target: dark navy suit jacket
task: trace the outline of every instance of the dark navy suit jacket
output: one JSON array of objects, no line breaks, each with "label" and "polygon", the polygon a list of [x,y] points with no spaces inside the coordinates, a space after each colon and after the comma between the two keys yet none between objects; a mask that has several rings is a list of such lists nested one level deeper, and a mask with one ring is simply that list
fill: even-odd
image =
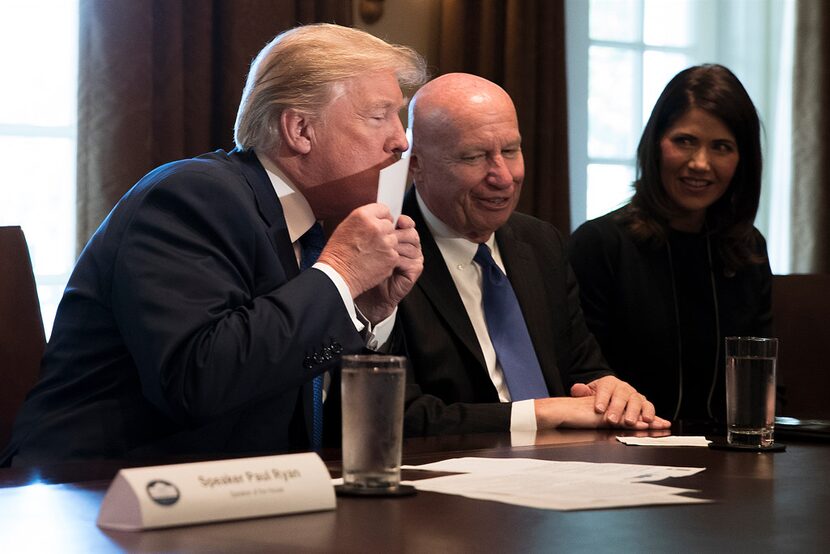
[{"label": "dark navy suit jacket", "polygon": [[[364,344],[350,319],[334,284],[318,269],[299,272],[280,203],[265,172],[253,153],[217,152],[168,164],[143,177],[119,202],[83,250],[64,293],[42,366],[42,376],[18,415],[12,440],[0,461],[15,459],[15,465],[74,459],[110,457],[157,457],[180,454],[264,453],[306,448],[310,424],[310,382],[314,376],[332,368],[340,353],[360,352]],[[326,404],[332,430],[339,427],[339,396],[334,386]]]}]

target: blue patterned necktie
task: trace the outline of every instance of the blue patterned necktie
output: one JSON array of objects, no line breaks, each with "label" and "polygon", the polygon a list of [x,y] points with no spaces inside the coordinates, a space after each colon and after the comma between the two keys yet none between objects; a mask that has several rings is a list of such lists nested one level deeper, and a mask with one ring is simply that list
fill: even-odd
[{"label": "blue patterned necktie", "polygon": [[300,269],[305,270],[312,266],[317,260],[325,245],[326,241],[322,226],[319,222],[315,222],[299,239],[301,247]]},{"label": "blue patterned necktie", "polygon": [[[301,246],[300,267],[301,271],[308,269],[316,262],[325,245],[326,240],[322,227],[319,222],[315,222],[313,226],[300,237],[299,241]],[[311,447],[317,451],[322,447],[323,425],[323,374],[314,377],[312,389],[313,393],[312,443]]]},{"label": "blue patterned necktie", "polygon": [[489,334],[513,401],[549,397],[548,392],[534,348],[514,290],[506,276],[494,261],[486,244],[481,243],[473,260],[482,268],[482,294],[485,318]]}]

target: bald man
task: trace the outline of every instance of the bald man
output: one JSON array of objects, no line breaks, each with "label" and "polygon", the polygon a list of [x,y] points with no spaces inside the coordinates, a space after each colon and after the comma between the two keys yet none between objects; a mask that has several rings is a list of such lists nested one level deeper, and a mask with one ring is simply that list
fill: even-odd
[{"label": "bald man", "polygon": [[[614,427],[665,429],[670,422],[655,416],[653,405],[629,385],[613,375],[582,318],[575,278],[565,258],[563,238],[551,224],[515,212],[525,174],[516,111],[508,94],[496,84],[471,74],[442,75],[422,87],[411,101],[409,119],[413,134],[411,169],[415,185],[406,198],[403,211],[414,220],[421,239],[425,267],[420,279],[399,306],[399,318],[412,362],[405,423],[407,435],[451,434],[486,431],[531,430],[561,427]],[[491,337],[495,331],[484,304],[483,271],[490,271],[478,256],[482,247],[511,284],[530,338],[522,355],[532,358],[517,365],[539,385],[528,392],[518,388],[514,369],[505,374],[507,356]]]}]

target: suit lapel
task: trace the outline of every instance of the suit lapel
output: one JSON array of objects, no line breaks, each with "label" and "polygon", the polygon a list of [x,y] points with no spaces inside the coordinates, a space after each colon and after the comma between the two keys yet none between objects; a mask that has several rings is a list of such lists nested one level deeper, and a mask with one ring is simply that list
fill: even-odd
[{"label": "suit lapel", "polygon": [[550,304],[544,300],[545,286],[541,269],[538,265],[538,260],[529,244],[520,240],[516,237],[509,219],[506,224],[495,233],[499,247],[499,251],[506,268],[507,274],[518,300],[549,391],[553,395],[562,395],[564,392],[556,363],[554,348],[553,320],[558,314],[550,314]]},{"label": "suit lapel", "polygon": [[[284,272],[286,281],[290,280],[297,276],[300,272],[288,231],[283,210],[270,179],[253,151],[242,152],[235,149],[229,156],[238,164],[243,175],[255,196],[258,211],[268,227],[268,236]],[[300,395],[301,405],[297,407],[301,414],[305,429],[297,431],[311,442],[311,424],[313,417],[313,381],[307,381],[302,385]]]},{"label": "suit lapel", "polygon": [[460,296],[456,288],[452,286],[453,281],[439,248],[428,228],[417,204],[413,188],[406,195],[402,212],[412,217],[419,233],[424,260],[424,269],[415,286],[419,288],[432,305],[434,309],[447,323],[447,328],[456,334],[479,362],[482,367],[486,367],[479,343]]},{"label": "suit lapel", "polygon": [[237,162],[245,178],[255,195],[258,211],[269,228],[269,238],[275,251],[279,258],[288,281],[300,273],[288,231],[283,210],[270,179],[262,166],[252,151],[241,152],[237,149],[230,154]]}]

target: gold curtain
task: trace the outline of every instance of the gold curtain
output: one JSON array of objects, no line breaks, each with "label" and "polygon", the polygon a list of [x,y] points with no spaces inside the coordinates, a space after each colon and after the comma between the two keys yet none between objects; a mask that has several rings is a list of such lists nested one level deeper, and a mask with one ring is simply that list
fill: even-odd
[{"label": "gold curtain", "polygon": [[552,223],[563,233],[569,233],[570,226],[565,50],[564,0],[442,0],[438,74],[461,71],[479,75],[499,84],[511,95],[517,108],[526,168],[526,178],[518,209]]},{"label": "gold curtain", "polygon": [[157,165],[220,148],[233,147],[233,123],[249,65],[256,53],[277,33],[300,24],[322,21],[351,25],[351,0],[240,0],[216,2],[197,0],[80,0],[77,190],[77,242],[79,251],[115,203],[138,179]]},{"label": "gold curtain", "polygon": [[830,273],[830,176],[830,2],[803,0],[796,3],[795,55],[793,69],[793,89],[792,210],[791,257],[793,273]]}]

